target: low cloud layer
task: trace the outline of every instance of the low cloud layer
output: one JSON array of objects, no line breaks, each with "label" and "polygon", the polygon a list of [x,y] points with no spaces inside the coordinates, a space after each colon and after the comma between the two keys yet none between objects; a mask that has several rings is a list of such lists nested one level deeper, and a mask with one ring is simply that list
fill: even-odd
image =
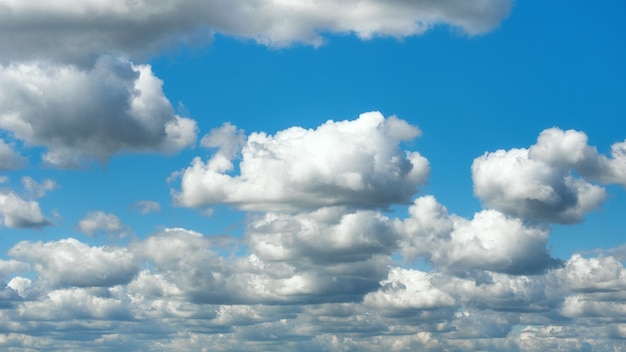
[{"label": "low cloud layer", "polygon": [[[487,153],[473,162],[477,194],[496,209],[481,209],[469,218],[456,215],[430,195],[416,196],[417,188],[426,181],[428,161],[414,151],[403,151],[400,144],[418,136],[420,130],[395,117],[385,118],[379,113],[367,113],[352,121],[328,122],[315,129],[290,128],[272,136],[261,132],[246,135],[228,123],[203,137],[202,145],[215,151],[206,163],[196,158],[191,167],[180,172],[182,191],[173,193],[176,200],[200,199],[193,206],[222,203],[250,210],[242,237],[211,236],[182,228],[166,228],[150,235],[108,246],[95,246],[73,238],[44,241],[21,241],[8,251],[9,259],[0,261],[0,274],[5,286],[1,292],[0,327],[7,332],[0,341],[2,348],[49,350],[64,349],[125,349],[192,350],[208,346],[224,350],[360,350],[365,351],[394,350],[589,350],[608,351],[621,348],[626,337],[623,316],[626,311],[626,274],[619,247],[594,256],[575,254],[565,260],[553,258],[547,247],[551,222],[582,218],[590,208],[567,218],[567,210],[554,210],[545,217],[532,216],[547,205],[524,201],[534,186],[559,196],[569,177],[591,189],[605,190],[591,182],[619,182],[618,152],[607,158],[582,143],[583,157],[558,152],[565,135],[581,141],[582,133],[552,129],[541,133],[537,144],[529,148]],[[78,222],[78,229],[87,234],[116,233],[127,229],[115,215],[95,210]],[[57,186],[53,181],[22,178],[25,196],[41,197]],[[403,191],[414,198],[406,216],[385,211],[387,207],[405,201]],[[297,202],[279,187],[304,190],[307,202]],[[604,176],[581,170],[592,161],[606,166]],[[136,210],[153,209],[155,202],[136,202]],[[514,190],[494,186],[505,179]],[[582,188],[569,189],[582,202]],[[509,203],[520,207],[501,207],[502,198]],[[262,187],[249,175],[255,175],[265,182]],[[190,172],[195,184],[184,183]],[[240,159],[239,169],[231,163]],[[54,332],[64,331],[63,339]],[[548,168],[542,171],[532,163]]]}]

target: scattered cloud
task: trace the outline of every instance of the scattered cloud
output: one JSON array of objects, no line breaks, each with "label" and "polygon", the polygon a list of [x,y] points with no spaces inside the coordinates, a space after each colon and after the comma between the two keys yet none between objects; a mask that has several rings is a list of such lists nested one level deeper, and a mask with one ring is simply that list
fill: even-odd
[{"label": "scattered cloud", "polygon": [[121,238],[125,237],[130,230],[128,226],[124,225],[116,215],[99,211],[91,211],[86,214],[84,218],[79,221],[77,225],[77,230],[90,236],[95,236],[98,232],[103,232],[109,235],[115,235]]},{"label": "scattered cloud", "polygon": [[25,200],[13,191],[0,191],[0,213],[3,225],[10,228],[42,228],[40,227],[51,225],[51,221],[44,216],[38,202],[33,200]]},{"label": "scattered cloud", "polygon": [[138,211],[143,215],[159,212],[161,209],[161,207],[159,203],[155,201],[144,200],[140,200],[140,201],[133,202],[129,208]]},{"label": "scattered cloud", "polygon": [[[386,207],[395,203],[407,203],[420,186],[424,185],[430,169],[428,161],[417,152],[403,152],[398,143],[413,139],[421,133],[419,129],[396,117],[385,118],[378,112],[364,113],[357,120],[336,122],[329,121],[314,130],[294,127],[269,135],[262,132],[249,134],[240,153],[239,175],[229,175],[234,169],[233,162],[219,151],[205,162],[198,158],[194,159],[191,166],[179,173],[181,180],[181,191],[172,190],[174,201],[180,205],[190,207],[201,207],[213,204],[228,204],[242,209],[263,211],[312,209],[325,206]],[[211,136],[225,132],[225,126]]]}]

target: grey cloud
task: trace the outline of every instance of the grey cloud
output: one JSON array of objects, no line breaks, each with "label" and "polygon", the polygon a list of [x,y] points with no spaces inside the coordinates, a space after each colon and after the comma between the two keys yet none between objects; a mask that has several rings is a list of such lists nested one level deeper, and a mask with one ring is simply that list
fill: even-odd
[{"label": "grey cloud", "polygon": [[323,43],[322,32],[354,33],[361,38],[366,39],[376,36],[402,37],[421,34],[435,26],[445,24],[460,28],[470,35],[487,32],[497,26],[508,14],[512,4],[511,0],[425,1],[391,1],[370,0],[357,2],[353,0],[308,2],[304,1],[284,2],[273,0],[247,0],[235,2],[222,0],[204,1],[165,0],[157,3],[138,1],[86,1],[75,3],[59,0],[33,5],[29,3],[4,0],[0,2],[0,60],[51,60],[87,64],[103,53],[125,52],[137,56],[144,56],[169,46],[184,43],[201,43],[210,41],[213,32],[248,38],[270,46],[285,46],[295,42],[317,45]]},{"label": "grey cloud", "polygon": [[212,204],[228,204],[245,210],[262,211],[297,211],[329,206],[387,207],[395,203],[407,203],[412,195],[426,182],[430,168],[427,160],[416,152],[402,152],[399,143],[413,138],[420,134],[420,130],[395,117],[385,118],[378,112],[364,113],[356,120],[335,122],[330,120],[313,130],[294,127],[278,132],[273,136],[260,132],[249,135],[241,152],[240,174],[231,177],[230,173],[234,168],[232,161],[219,152],[204,163],[199,157],[194,159],[191,166],[175,174],[181,178],[181,191],[172,190],[172,196],[177,204],[189,207],[200,207]]},{"label": "grey cloud", "polygon": [[177,116],[161,89],[162,82],[154,76],[148,65],[134,65],[127,61],[110,57],[99,59],[93,68],[83,70],[73,66],[29,63],[14,64],[0,68],[0,127],[11,132],[27,146],[42,146],[48,149],[42,157],[45,163],[62,167],[78,167],[93,160],[105,163],[110,156],[122,151],[143,152],[153,151],[170,153],[196,143],[196,121]]},{"label": "grey cloud", "polygon": [[4,140],[0,139],[0,171],[3,171],[17,169],[25,164],[25,158],[15,151],[11,144],[6,143]]}]

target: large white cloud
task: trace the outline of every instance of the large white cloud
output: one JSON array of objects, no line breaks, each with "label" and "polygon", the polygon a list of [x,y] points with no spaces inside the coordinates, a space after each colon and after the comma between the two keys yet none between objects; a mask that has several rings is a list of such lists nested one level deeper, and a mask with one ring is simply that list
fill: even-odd
[{"label": "large white cloud", "polygon": [[509,14],[512,0],[429,1],[425,0],[413,1],[349,0],[333,1],[327,0],[315,1],[245,0],[234,2],[227,0],[197,0],[135,1],[91,0],[76,3],[65,0],[51,0],[35,3],[13,0],[1,0],[0,5],[0,60],[51,59],[85,63],[104,53],[123,52],[141,55],[161,49],[165,46],[182,42],[210,40],[211,32],[250,38],[267,45],[284,46],[296,42],[318,45],[323,41],[321,33],[343,33],[352,32],[365,39],[375,36],[388,36],[403,37],[422,33],[439,24],[446,24],[457,27],[470,34],[479,34],[490,30]]},{"label": "large white cloud", "polygon": [[[528,219],[559,223],[569,223],[580,222],[585,214],[597,208],[607,196],[603,187],[590,183],[588,180],[609,184],[614,183],[626,185],[626,141],[613,144],[610,158],[598,153],[597,148],[587,144],[588,136],[583,132],[572,130],[563,131],[557,127],[541,131],[536,143],[527,149],[497,150],[475,159],[472,165],[472,176],[474,183],[474,192],[488,207]],[[581,176],[575,177],[574,172]]]},{"label": "large white cloud", "polygon": [[25,63],[0,66],[0,128],[10,131],[27,146],[42,146],[48,149],[42,158],[48,164],[64,167],[76,167],[93,160],[105,163],[110,156],[123,151],[142,152],[146,151],[175,152],[196,142],[196,122],[176,115],[170,103],[161,90],[162,83],[152,72],[149,65],[134,65],[126,60],[110,57],[103,57],[91,69],[80,69],[74,66],[39,63]]},{"label": "large white cloud", "polygon": [[378,112],[364,113],[357,120],[336,122],[328,121],[314,130],[294,127],[270,135],[260,132],[249,135],[242,149],[238,175],[230,176],[234,168],[233,162],[220,151],[204,163],[199,157],[194,159],[191,166],[181,172],[181,190],[172,192],[176,203],[183,206],[196,207],[222,203],[248,210],[286,210],[313,209],[317,207],[343,205],[363,207],[386,207],[394,203],[407,203],[420,186],[424,184],[429,172],[428,161],[417,152],[402,152],[398,143],[415,138],[421,131],[396,117],[385,118]]}]

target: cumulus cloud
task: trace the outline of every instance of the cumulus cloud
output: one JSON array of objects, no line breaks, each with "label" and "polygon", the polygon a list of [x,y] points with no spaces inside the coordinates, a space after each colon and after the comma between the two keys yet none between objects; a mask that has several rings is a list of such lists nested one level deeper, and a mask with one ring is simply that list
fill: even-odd
[{"label": "cumulus cloud", "polygon": [[417,152],[402,152],[398,143],[412,139],[420,134],[419,129],[395,117],[385,118],[379,112],[363,113],[357,120],[336,122],[329,121],[314,130],[294,127],[270,135],[260,132],[249,135],[242,149],[238,175],[228,175],[235,169],[232,161],[219,151],[205,163],[199,158],[194,159],[191,166],[181,172],[181,191],[171,191],[177,204],[189,207],[200,207],[212,204],[228,204],[247,210],[294,210],[343,205],[365,207],[386,207],[394,203],[407,203],[420,186],[424,184],[429,172],[429,162]]},{"label": "cumulus cloud", "polygon": [[406,258],[425,259],[434,264],[441,270],[462,274],[478,270],[486,270],[511,274],[538,273],[559,263],[551,258],[546,248],[549,233],[546,228],[524,224],[521,220],[493,210],[484,210],[475,214],[472,220],[448,214],[447,209],[431,196],[418,197],[409,209],[410,217],[396,223],[396,227],[403,237],[401,251]]},{"label": "cumulus cloud", "polygon": [[509,13],[512,1],[506,0],[430,1],[392,2],[377,0],[358,1],[351,0],[306,2],[308,1],[246,0],[234,3],[229,1],[169,0],[156,3],[146,2],[84,1],[78,4],[62,0],[48,1],[38,5],[12,0],[1,0],[0,9],[0,60],[53,60],[85,64],[103,53],[124,52],[136,55],[144,55],[181,42],[208,42],[212,32],[249,38],[270,46],[285,46],[295,42],[319,45],[323,40],[321,33],[354,33],[361,38],[366,39],[376,36],[402,37],[421,34],[435,26],[442,24],[458,27],[470,35],[484,33],[496,27]]},{"label": "cumulus cloud", "polygon": [[107,234],[115,234],[120,237],[125,237],[130,230],[128,226],[124,225],[116,215],[110,213],[106,213],[102,211],[91,211],[84,215],[86,216],[77,223],[77,230],[90,236],[94,236],[99,232],[103,232]]},{"label": "cumulus cloud", "polygon": [[10,228],[40,228],[51,224],[51,221],[44,216],[38,202],[34,200],[25,200],[13,191],[0,191],[0,213],[3,225]]},{"label": "cumulus cloud", "polygon": [[17,244],[9,250],[9,255],[32,263],[34,270],[39,274],[40,278],[54,287],[74,286],[79,287],[105,287],[128,283],[138,273],[139,265],[132,253],[123,248],[107,247],[91,247],[75,239],[69,238],[63,240],[47,242],[28,242],[24,241]]},{"label": "cumulus cloud", "polygon": [[142,215],[145,215],[151,213],[159,212],[161,209],[161,207],[159,203],[155,201],[144,200],[140,200],[140,201],[133,202],[130,207],[131,209],[139,211]]},{"label": "cumulus cloud", "polygon": [[389,219],[374,211],[360,211],[353,213],[348,213],[336,208],[324,208],[313,212],[291,215],[270,213],[251,223],[247,232],[247,241],[256,255],[263,260],[274,261],[302,262],[306,260],[316,264],[327,265],[354,262],[366,260],[378,255],[390,255],[397,247],[399,237],[394,230]]},{"label": "cumulus cloud", "polygon": [[364,298],[364,305],[374,307],[380,311],[385,315],[406,315],[415,314],[419,311],[445,307],[453,307],[456,303],[455,299],[432,285],[432,275],[427,273],[416,270],[410,270],[399,268],[392,268],[389,272],[387,279],[380,281],[382,288],[378,291],[367,294]]},{"label": "cumulus cloud", "polygon": [[[612,144],[610,157],[599,154],[596,147],[588,145],[588,137],[584,132],[572,130],[563,131],[557,127],[541,131],[536,143],[527,149],[497,150],[475,159],[472,165],[472,176],[474,183],[474,193],[489,207],[523,218],[558,223],[571,223],[580,222],[585,214],[599,207],[606,197],[604,188],[588,181],[594,181],[606,184],[619,184],[626,185],[626,141]],[[574,172],[581,176],[575,178]]]},{"label": "cumulus cloud", "polygon": [[162,83],[152,72],[149,65],[134,65],[126,60],[103,56],[91,69],[80,69],[74,66],[39,63],[25,63],[0,66],[0,128],[10,131],[27,146],[43,146],[48,150],[42,157],[47,164],[62,167],[77,167],[94,159],[104,164],[110,156],[123,151],[140,152],[152,151],[170,153],[196,143],[196,122],[176,115],[170,103],[161,90]]}]

